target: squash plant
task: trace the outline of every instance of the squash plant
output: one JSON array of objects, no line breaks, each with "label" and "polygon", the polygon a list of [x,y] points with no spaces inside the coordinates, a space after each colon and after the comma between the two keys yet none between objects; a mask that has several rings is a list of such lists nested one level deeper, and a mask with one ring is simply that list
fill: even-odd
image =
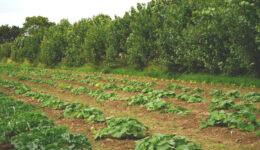
[{"label": "squash plant", "polygon": [[24,111],[34,110],[37,107],[30,104],[25,104],[20,101],[16,101],[11,98],[3,97],[0,96],[0,103],[1,107],[0,112],[0,121],[4,120],[6,118],[15,114],[18,114]]},{"label": "squash plant", "polygon": [[45,100],[47,101],[42,102],[41,106],[44,107],[50,107],[54,109],[61,109],[62,110],[66,108],[69,104],[69,103],[61,101],[57,98],[56,98],[50,97],[52,98]]},{"label": "squash plant", "polygon": [[233,98],[226,98],[218,97],[213,99],[212,99],[209,107],[209,111],[211,111],[219,109],[229,109],[236,103],[231,99]]},{"label": "squash plant", "polygon": [[81,86],[77,88],[73,88],[71,91],[72,94],[76,95],[80,95],[88,92],[90,90],[88,88]]},{"label": "squash plant", "polygon": [[173,90],[181,89],[183,87],[178,84],[170,83],[168,83],[166,89],[172,89],[170,90],[175,89]]},{"label": "squash plant", "polygon": [[83,104],[77,103],[71,103],[67,105],[64,111],[64,117],[67,118],[82,118],[87,119],[88,123],[94,123],[94,121],[101,122],[105,121],[106,120],[102,115],[103,113],[99,110],[95,108],[91,108],[88,106],[84,106]]},{"label": "squash plant", "polygon": [[11,136],[17,135],[24,132],[28,132],[30,130],[35,127],[48,126],[53,126],[54,124],[54,122],[47,117],[43,112],[35,111],[29,112],[31,111],[27,112],[24,112],[17,114],[14,115],[5,119],[0,122],[0,143],[4,140],[5,142],[9,140],[10,140]]},{"label": "squash plant", "polygon": [[64,90],[71,90],[73,88],[72,85],[66,84],[59,84],[58,87],[59,89]]},{"label": "squash plant", "polygon": [[125,92],[140,92],[142,89],[140,87],[132,86],[128,86],[122,85],[118,87],[120,88],[119,89]]},{"label": "squash plant", "polygon": [[157,99],[154,99],[145,104],[145,108],[146,106],[147,110],[152,111],[159,110],[167,108],[172,104],[170,103],[169,103],[160,98],[155,98]]},{"label": "squash plant", "polygon": [[243,94],[238,90],[232,90],[228,91],[225,95],[226,97],[233,98],[239,98],[243,97]]},{"label": "squash plant", "polygon": [[206,128],[208,126],[225,126],[231,128],[237,128],[240,130],[244,131],[248,131],[252,132],[256,130],[256,129],[260,127],[260,122],[258,121],[256,121],[256,116],[252,107],[248,107],[244,109],[237,112],[231,113],[227,113],[223,111],[225,110],[218,111],[216,110],[211,113],[206,119],[202,119],[202,124],[200,127],[200,129]]},{"label": "squash plant", "polygon": [[136,95],[138,96],[133,96],[129,98],[124,99],[126,102],[127,100],[127,105],[144,105],[150,101],[150,99],[148,97],[141,94]]},{"label": "squash plant", "polygon": [[191,140],[186,140],[185,137],[181,136],[178,136],[174,134],[168,135],[159,134],[155,134],[151,137],[153,138],[147,137],[138,141],[137,142],[135,149],[136,150],[200,150],[202,149]]},{"label": "squash plant", "polygon": [[176,92],[172,91],[158,90],[154,90],[152,91],[147,93],[147,96],[150,97],[155,97],[160,98],[164,97],[168,98],[172,98],[176,96]]},{"label": "squash plant", "polygon": [[214,89],[208,94],[211,96],[222,96],[223,95],[223,91],[220,89]]},{"label": "squash plant", "polygon": [[46,126],[42,127],[38,127],[31,130],[27,133],[22,133],[11,138],[11,144],[17,149],[23,150],[32,149],[39,149],[43,150],[46,149],[81,149],[85,148],[86,149],[91,150],[91,144],[87,142],[87,138],[84,135],[80,134],[73,134],[65,133],[69,130],[68,129],[67,127],[57,127]]},{"label": "squash plant", "polygon": [[189,113],[189,112],[186,108],[179,106],[172,106],[170,105],[169,107],[161,110],[160,113],[164,113],[175,114],[179,114],[184,115]]},{"label": "squash plant", "polygon": [[16,75],[18,76],[14,76],[19,80],[32,80],[32,78],[27,76],[20,75]]},{"label": "squash plant", "polygon": [[190,103],[199,103],[204,101],[203,97],[202,99],[201,97],[198,93],[192,94],[187,93],[183,93],[177,96],[178,100],[186,101]]},{"label": "squash plant", "polygon": [[148,128],[138,121],[134,119],[126,118],[115,118],[106,122],[107,127],[103,128],[101,128],[98,132],[95,137],[95,139],[107,138],[126,139],[136,139],[141,138],[145,136],[148,129]]},{"label": "squash plant", "polygon": [[260,102],[260,94],[255,92],[250,92],[246,94],[243,98],[244,100],[255,103],[258,102]]}]

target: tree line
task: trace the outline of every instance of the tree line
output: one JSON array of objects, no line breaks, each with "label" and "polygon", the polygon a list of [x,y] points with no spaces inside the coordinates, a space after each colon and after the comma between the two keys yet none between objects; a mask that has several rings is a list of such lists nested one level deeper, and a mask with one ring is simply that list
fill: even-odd
[{"label": "tree line", "polygon": [[260,11],[260,1],[256,0],[153,0],[146,4],[138,3],[136,7],[133,7],[122,17],[115,16],[113,20],[109,16],[102,14],[89,18],[84,18],[72,24],[65,18],[56,24],[49,21],[48,18],[40,16],[27,17],[19,33],[15,37],[8,40],[2,39],[2,32],[1,28],[0,59],[5,62],[8,57],[16,62],[23,62],[26,60],[35,65],[42,64],[48,67],[52,67],[58,65],[63,65],[71,67],[81,66],[87,63],[108,67],[129,66],[142,69],[152,65],[165,67],[167,71],[174,72],[201,72],[218,74],[237,75],[260,75],[260,27],[259,23]]}]

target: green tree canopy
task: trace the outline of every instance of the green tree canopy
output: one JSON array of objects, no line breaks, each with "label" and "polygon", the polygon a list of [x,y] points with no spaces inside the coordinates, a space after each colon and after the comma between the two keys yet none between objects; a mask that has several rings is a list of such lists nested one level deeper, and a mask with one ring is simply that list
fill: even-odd
[{"label": "green tree canopy", "polygon": [[20,35],[21,31],[21,29],[19,27],[15,26],[10,27],[7,25],[4,25],[0,26],[0,44],[7,42],[9,42],[13,41],[16,37]]},{"label": "green tree canopy", "polygon": [[25,34],[29,34],[30,35],[36,33],[39,29],[48,28],[51,26],[55,25],[55,23],[51,22],[49,22],[48,18],[40,16],[35,16],[31,17],[26,17],[25,23],[23,25],[23,30]]}]

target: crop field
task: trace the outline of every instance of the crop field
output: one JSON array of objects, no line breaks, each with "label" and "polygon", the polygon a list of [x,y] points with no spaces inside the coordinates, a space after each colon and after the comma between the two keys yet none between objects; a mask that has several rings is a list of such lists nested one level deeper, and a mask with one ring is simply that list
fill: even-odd
[{"label": "crop field", "polygon": [[173,149],[182,150],[198,150],[202,149],[209,150],[256,150],[260,148],[260,89],[251,87],[243,87],[214,84],[198,83],[194,81],[186,82],[179,80],[169,80],[146,77],[139,77],[110,74],[78,72],[50,69],[45,69],[7,65],[1,65],[0,71],[0,149],[84,149],[111,150],[169,150]]}]

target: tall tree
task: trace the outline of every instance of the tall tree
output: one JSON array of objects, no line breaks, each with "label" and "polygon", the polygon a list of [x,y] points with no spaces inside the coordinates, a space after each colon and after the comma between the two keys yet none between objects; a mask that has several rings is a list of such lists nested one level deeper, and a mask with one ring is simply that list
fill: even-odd
[{"label": "tall tree", "polygon": [[23,25],[23,29],[24,33],[29,35],[33,34],[37,32],[41,29],[48,28],[51,26],[55,25],[55,23],[51,22],[50,23],[47,17],[38,16],[34,16],[32,17],[26,17],[25,23]]},{"label": "tall tree", "polygon": [[13,41],[16,37],[20,35],[21,32],[19,31],[21,31],[19,27],[15,26],[10,27],[7,25],[3,25],[1,26],[0,27],[0,44]]},{"label": "tall tree", "polygon": [[108,27],[111,21],[111,19],[110,17],[106,15],[100,14],[100,15],[93,17],[92,22],[91,20],[91,25],[86,34],[85,43],[84,41],[83,48],[87,57],[86,58],[86,62],[97,64],[101,63],[104,59],[106,53],[107,43],[107,39]]}]

